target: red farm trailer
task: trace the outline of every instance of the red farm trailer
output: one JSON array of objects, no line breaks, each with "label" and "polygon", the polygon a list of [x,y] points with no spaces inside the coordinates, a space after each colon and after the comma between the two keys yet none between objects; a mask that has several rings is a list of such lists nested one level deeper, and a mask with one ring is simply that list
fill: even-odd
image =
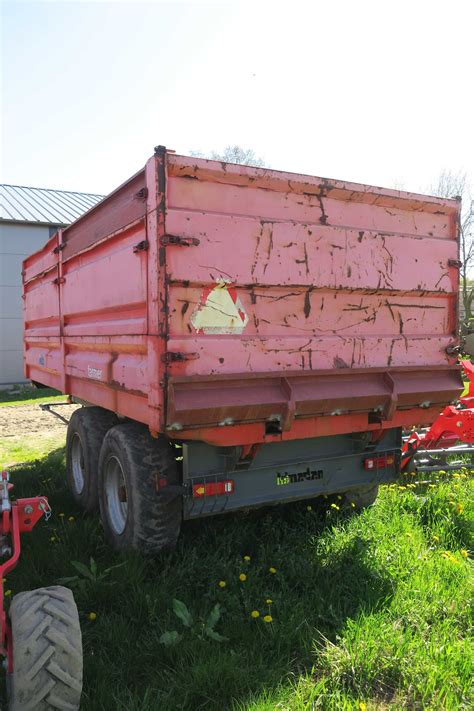
[{"label": "red farm trailer", "polygon": [[357,508],[373,503],[380,483],[392,480],[399,474],[403,428],[429,424],[461,393],[462,381],[456,358],[457,332],[459,202],[363,185],[180,156],[159,146],[144,168],[24,262],[25,375],[32,381],[61,390],[83,406],[72,415],[67,432],[67,479],[76,501],[88,511],[99,507],[106,535],[113,546],[154,552],[174,546],[184,519],[337,493]]}]

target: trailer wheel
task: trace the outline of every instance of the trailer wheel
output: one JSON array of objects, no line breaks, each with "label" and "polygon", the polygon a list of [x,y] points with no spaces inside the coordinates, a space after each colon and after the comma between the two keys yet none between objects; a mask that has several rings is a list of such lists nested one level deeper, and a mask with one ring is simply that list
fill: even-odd
[{"label": "trailer wheel", "polygon": [[71,590],[60,586],[52,586],[18,594],[13,598],[10,611],[13,651],[13,672],[9,676],[8,682],[10,711],[39,711],[57,709],[72,711],[80,708],[83,666],[81,632],[77,608]]},{"label": "trailer wheel", "polygon": [[361,510],[374,504],[378,495],[379,487],[378,483],[349,491],[344,494],[345,502],[352,506],[357,510]]},{"label": "trailer wheel", "polygon": [[179,470],[169,441],[164,437],[153,439],[145,426],[135,423],[127,423],[115,426],[107,433],[101,449],[99,467],[99,494],[101,517],[106,536],[113,547],[120,550],[133,548],[151,554],[173,549],[178,539],[182,516],[182,499]]},{"label": "trailer wheel", "polygon": [[114,413],[99,407],[84,407],[74,412],[69,422],[66,443],[66,474],[69,488],[77,504],[85,510],[91,512],[98,509],[98,465],[101,445],[108,430],[119,422]]}]

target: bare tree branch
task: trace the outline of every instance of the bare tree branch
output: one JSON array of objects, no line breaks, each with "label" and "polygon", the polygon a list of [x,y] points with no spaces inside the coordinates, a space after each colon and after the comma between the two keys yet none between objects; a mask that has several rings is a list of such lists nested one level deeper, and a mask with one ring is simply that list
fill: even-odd
[{"label": "bare tree branch", "polygon": [[222,152],[213,151],[207,155],[201,151],[191,151],[192,156],[233,163],[244,165],[248,165],[256,167],[266,167],[266,164],[263,158],[258,156],[252,149],[247,149],[237,145],[229,145],[224,148]]},{"label": "bare tree branch", "polygon": [[435,195],[448,198],[460,197],[462,201],[462,208],[460,224],[460,253],[461,267],[460,271],[462,303],[463,307],[462,324],[465,330],[474,319],[472,311],[474,291],[473,290],[472,275],[474,267],[474,206],[471,187],[466,173],[461,172],[455,173],[443,169],[436,183],[430,187],[430,192]]}]

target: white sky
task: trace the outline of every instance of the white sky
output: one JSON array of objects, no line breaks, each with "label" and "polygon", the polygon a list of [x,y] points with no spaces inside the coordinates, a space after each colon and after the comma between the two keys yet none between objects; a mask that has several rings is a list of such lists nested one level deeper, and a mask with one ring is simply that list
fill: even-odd
[{"label": "white sky", "polygon": [[474,4],[471,0],[391,1],[345,0],[249,2],[27,2],[4,0],[2,4],[1,140],[0,181],[9,183],[101,193],[109,192],[143,165],[157,143],[182,152],[219,150],[231,142],[253,149],[274,168],[414,190],[427,190],[442,169],[463,170],[474,178]]}]

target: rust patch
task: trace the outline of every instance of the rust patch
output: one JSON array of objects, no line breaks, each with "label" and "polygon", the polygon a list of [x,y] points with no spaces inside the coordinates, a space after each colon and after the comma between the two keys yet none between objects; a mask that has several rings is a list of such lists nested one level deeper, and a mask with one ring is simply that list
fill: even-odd
[{"label": "rust patch", "polygon": [[387,365],[390,366],[392,362],[392,354],[395,342],[395,339],[392,339]]},{"label": "rust patch", "polygon": [[303,243],[304,257],[302,260],[295,259],[295,263],[300,264],[305,264],[306,271],[306,275],[309,276],[309,271],[308,256],[307,252],[306,243]]},{"label": "rust patch", "polygon": [[319,222],[323,225],[327,225],[328,223],[328,219],[323,203],[322,197],[321,195],[317,195],[316,197],[319,203],[320,208],[322,213],[320,219],[319,217]]},{"label": "rust patch", "polygon": [[304,302],[304,313],[306,320],[309,316],[311,311],[311,297],[310,299],[311,293],[311,289],[308,289],[305,295]]}]

